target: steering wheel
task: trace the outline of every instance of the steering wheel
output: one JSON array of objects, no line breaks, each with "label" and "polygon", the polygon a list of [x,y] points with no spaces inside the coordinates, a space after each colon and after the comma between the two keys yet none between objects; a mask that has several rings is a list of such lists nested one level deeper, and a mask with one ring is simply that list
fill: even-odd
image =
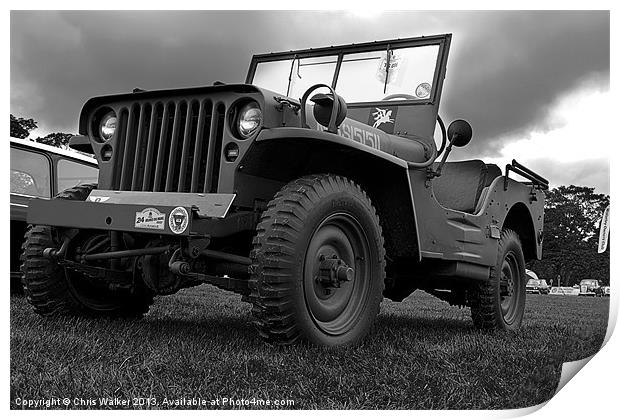
[{"label": "steering wheel", "polygon": [[[443,121],[438,114],[437,119],[439,124],[442,136],[442,141],[440,149],[437,152],[437,156],[440,156],[443,152],[445,148],[447,142],[447,138],[446,129]],[[386,100],[397,99],[399,98],[407,100],[415,100],[420,99],[413,95],[401,93],[392,94],[387,96],[382,99],[382,101]]]},{"label": "steering wheel", "polygon": [[383,98],[382,101],[384,100],[388,100],[400,98],[408,100],[416,100],[421,98],[415,97],[417,96],[401,93],[397,93],[395,94],[391,94]]}]

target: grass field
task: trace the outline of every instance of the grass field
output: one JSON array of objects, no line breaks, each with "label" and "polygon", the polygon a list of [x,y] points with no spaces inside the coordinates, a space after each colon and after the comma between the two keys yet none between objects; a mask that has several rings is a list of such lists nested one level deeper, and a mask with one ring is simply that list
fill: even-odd
[{"label": "grass field", "polygon": [[[556,390],[562,363],[593,355],[600,347],[605,334],[610,299],[528,295],[524,325],[518,333],[482,333],[474,330],[468,310],[453,307],[419,290],[401,304],[384,300],[375,333],[356,349],[330,350],[300,345],[282,348],[265,345],[254,332],[249,314],[250,305],[241,302],[239,296],[208,286],[202,286],[167,297],[159,297],[146,317],[139,321],[88,320],[65,317],[49,319],[36,316],[21,296],[11,296],[11,408],[21,408],[16,399],[71,398],[70,408],[88,408],[73,402],[75,397],[100,408],[100,397],[129,399],[130,403],[145,403],[131,398],[152,398],[160,407],[195,408],[185,403],[195,397],[210,401],[232,399],[293,400],[295,409],[493,409],[526,407],[548,400]],[[240,408],[229,404],[218,404],[214,408]],[[241,408],[255,408],[263,406],[246,405]]]}]

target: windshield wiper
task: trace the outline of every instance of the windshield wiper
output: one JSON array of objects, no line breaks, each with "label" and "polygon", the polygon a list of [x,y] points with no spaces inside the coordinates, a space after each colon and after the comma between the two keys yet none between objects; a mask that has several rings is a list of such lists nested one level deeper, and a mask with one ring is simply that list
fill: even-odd
[{"label": "windshield wiper", "polygon": [[301,80],[301,76],[299,72],[300,63],[300,59],[298,58],[296,54],[295,54],[292,60],[292,61],[289,73],[288,83],[287,87],[286,96],[289,96],[292,80],[293,70],[295,63],[296,59],[298,64],[297,69],[297,77]]},{"label": "windshield wiper", "polygon": [[384,86],[384,93],[383,91],[384,95],[386,92],[388,81],[389,75],[390,61],[391,53],[390,49],[390,45],[388,44],[387,48],[386,57],[386,70]]}]

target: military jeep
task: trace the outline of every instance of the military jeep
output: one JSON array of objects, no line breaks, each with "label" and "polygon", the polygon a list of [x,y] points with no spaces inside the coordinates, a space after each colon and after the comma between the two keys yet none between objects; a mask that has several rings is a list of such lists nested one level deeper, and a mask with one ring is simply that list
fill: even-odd
[{"label": "military jeep", "polygon": [[[140,316],[148,311],[154,297],[205,283],[238,293],[251,304],[257,332],[269,342],[286,345],[300,339],[323,346],[351,345],[363,339],[371,330],[383,297],[400,302],[418,288],[456,305],[469,305],[476,328],[512,330],[521,326],[525,301],[525,261],[542,257],[544,178],[514,161],[502,170],[478,160],[447,162],[451,148],[465,146],[473,136],[470,124],[457,119],[447,129],[438,114],[451,37],[445,35],[254,55],[245,83],[156,91],[137,89],[130,93],[91,98],[84,104],[79,120],[79,135],[71,139],[72,148],[96,154],[100,169],[97,185],[84,185],[64,191],[52,200],[32,200],[27,217],[31,225],[23,248],[23,282],[29,302],[42,315],[65,313],[92,316]],[[509,177],[509,171],[522,177],[522,183]]]}]

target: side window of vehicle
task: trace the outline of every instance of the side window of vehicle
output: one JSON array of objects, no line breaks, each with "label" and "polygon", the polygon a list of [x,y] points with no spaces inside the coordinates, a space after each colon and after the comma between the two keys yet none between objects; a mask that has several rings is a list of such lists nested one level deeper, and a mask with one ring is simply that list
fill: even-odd
[{"label": "side window of vehicle", "polygon": [[58,192],[62,191],[80,184],[97,183],[98,179],[98,169],[78,162],[66,159],[59,159],[57,165],[57,172]]},{"label": "side window of vehicle", "polygon": [[10,189],[11,193],[21,194],[30,196],[47,198],[51,198],[51,169],[49,161],[43,154],[21,149],[11,148],[10,163],[11,168]]}]

